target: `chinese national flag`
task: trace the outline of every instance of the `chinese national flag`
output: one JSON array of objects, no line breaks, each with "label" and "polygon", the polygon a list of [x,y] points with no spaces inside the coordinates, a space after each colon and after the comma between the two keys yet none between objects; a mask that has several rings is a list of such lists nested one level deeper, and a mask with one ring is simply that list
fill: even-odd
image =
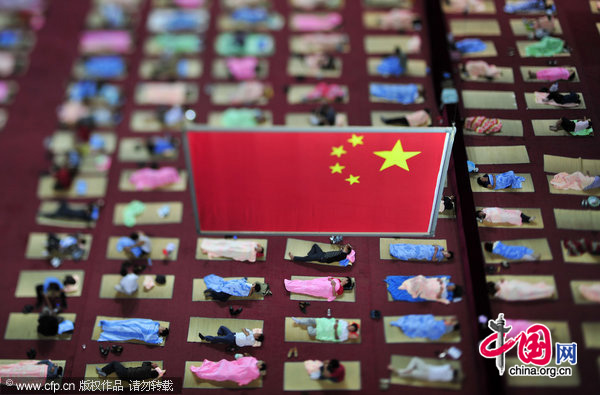
[{"label": "chinese national flag", "polygon": [[187,133],[201,232],[224,233],[228,232],[307,233],[429,233],[432,210],[438,210],[436,187],[441,182],[446,144],[451,135],[440,130],[425,133],[411,132],[373,132],[350,129],[350,132],[234,131],[201,131]]}]

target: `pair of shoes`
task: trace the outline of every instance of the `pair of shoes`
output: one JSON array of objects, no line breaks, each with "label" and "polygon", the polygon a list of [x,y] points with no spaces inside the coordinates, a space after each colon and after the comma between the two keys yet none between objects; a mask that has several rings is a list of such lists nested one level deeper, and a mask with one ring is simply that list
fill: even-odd
[{"label": "pair of shoes", "polygon": [[240,314],[243,310],[242,306],[236,309],[235,310],[233,306],[229,306],[229,309],[230,315],[235,316]]},{"label": "pair of shoes", "polygon": [[111,348],[111,350],[114,354],[119,355],[121,354],[123,350],[123,346],[119,345],[113,345]]},{"label": "pair of shoes", "polygon": [[287,358],[298,357],[298,351],[297,347],[292,347],[294,348],[290,348],[287,354]]},{"label": "pair of shoes", "polygon": [[28,350],[26,354],[29,359],[34,359],[36,357],[37,353],[35,349],[32,348]]},{"label": "pair of shoes", "polygon": [[99,376],[104,377],[108,376],[107,375],[100,367],[96,367],[96,370]]},{"label": "pair of shoes", "polygon": [[310,302],[299,302],[299,306],[300,310],[304,313],[306,313],[306,307],[310,305]]},{"label": "pair of shoes", "polygon": [[104,348],[100,343],[99,348],[99,350],[102,356],[108,356],[110,349],[108,348]]},{"label": "pair of shoes", "polygon": [[205,340],[205,336],[200,332],[199,331],[198,336],[202,339],[200,340]]}]

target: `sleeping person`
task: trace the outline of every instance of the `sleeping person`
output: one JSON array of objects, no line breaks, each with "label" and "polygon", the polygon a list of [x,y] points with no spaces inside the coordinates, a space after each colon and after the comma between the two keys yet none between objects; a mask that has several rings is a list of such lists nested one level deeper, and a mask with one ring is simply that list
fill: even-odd
[{"label": "sleeping person", "polygon": [[438,340],[443,337],[443,336],[459,329],[459,324],[455,317],[441,318],[443,317],[437,318],[430,314],[413,314],[399,317],[397,320],[390,322],[390,325],[397,327],[407,336],[411,338],[423,338],[434,341]]},{"label": "sleeping person", "polygon": [[393,299],[397,301],[420,302],[425,302],[429,301],[447,304],[453,301],[458,301],[462,296],[462,287],[456,285],[450,282],[450,276],[443,275],[439,276],[428,276],[418,275],[416,276],[387,276],[384,281],[388,284],[387,288]]},{"label": "sleeping person", "polygon": [[241,357],[231,361],[223,359],[217,362],[215,362],[204,359],[201,366],[190,366],[190,369],[198,378],[213,381],[232,381],[236,383],[240,386],[245,385],[253,381],[266,374],[266,365],[263,361],[259,361],[253,357]]},{"label": "sleeping person", "polygon": [[207,288],[204,292],[205,297],[221,301],[227,301],[231,296],[244,297],[248,297],[256,293],[264,296],[273,294],[272,293],[269,288],[268,284],[255,282],[256,283],[249,283],[246,277],[237,279],[227,280],[219,276],[212,274],[210,274],[202,278]]},{"label": "sleeping person", "polygon": [[159,322],[148,319],[126,319],[122,320],[101,320],[98,326],[103,329],[98,340],[99,342],[108,341],[117,342],[133,340],[137,340],[151,344],[163,344],[164,340],[169,333],[169,328],[161,326]]},{"label": "sleeping person", "polygon": [[292,317],[292,320],[299,325],[305,326],[309,335],[317,340],[327,342],[344,342],[350,339],[359,337],[358,331],[360,326],[355,322],[349,323],[344,320],[332,318],[300,318]]},{"label": "sleeping person", "polygon": [[330,276],[328,277],[320,277],[312,279],[302,280],[292,280],[284,279],[285,289],[290,292],[312,296],[327,299],[328,302],[335,300],[338,296],[342,295],[345,290],[353,290],[354,284],[350,277],[336,278]]},{"label": "sleeping person", "polygon": [[208,255],[209,258],[218,258],[222,257],[226,258],[230,258],[237,261],[244,261],[255,262],[257,257],[262,257],[265,251],[264,247],[260,244],[254,241],[248,240],[238,240],[218,239],[204,238],[202,241],[200,246],[202,253]]},{"label": "sleeping person", "polygon": [[486,174],[477,178],[477,183],[484,188],[496,190],[509,188],[516,189],[522,189],[522,184],[526,179],[523,177],[515,175],[514,171],[508,171],[508,172],[497,174],[496,175],[490,174]]},{"label": "sleeping person", "polygon": [[407,261],[411,260],[426,261],[439,262],[445,259],[450,261],[453,257],[453,252],[445,250],[442,246],[438,245],[412,244],[406,243],[399,243],[395,244],[390,244],[389,249],[390,255],[401,260]]},{"label": "sleeping person", "polygon": [[513,279],[501,279],[498,281],[491,281],[487,283],[488,291],[489,295],[497,299],[508,301],[525,301],[547,299],[552,298],[556,292],[555,286],[542,281],[534,283]]},{"label": "sleeping person", "polygon": [[535,216],[526,216],[521,210],[513,209],[506,209],[495,207],[489,207],[476,211],[476,219],[481,222],[493,224],[509,224],[511,225],[520,226],[524,223],[533,223],[535,220]]},{"label": "sleeping person", "polygon": [[484,249],[488,252],[499,255],[507,259],[512,260],[517,260],[534,261],[540,259],[540,254],[536,254],[533,249],[526,247],[527,246],[509,245],[505,244],[500,241],[496,241],[494,242],[486,242],[484,245]]}]

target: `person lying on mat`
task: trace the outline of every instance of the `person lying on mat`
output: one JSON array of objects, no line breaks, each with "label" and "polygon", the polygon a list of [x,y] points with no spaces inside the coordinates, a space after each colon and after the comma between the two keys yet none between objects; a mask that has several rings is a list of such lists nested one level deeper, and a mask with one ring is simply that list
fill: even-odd
[{"label": "person lying on mat", "polygon": [[330,276],[328,277],[319,277],[314,279],[300,280],[290,280],[284,279],[284,284],[287,291],[317,297],[324,298],[328,301],[332,301],[342,294],[346,290],[351,290],[355,287],[351,277],[335,278]]},{"label": "person lying on mat", "polygon": [[180,58],[172,54],[165,54],[156,60],[156,63],[152,64],[150,71],[151,79],[154,80],[173,80],[190,78],[191,75],[190,70],[190,59]]},{"label": "person lying on mat", "polygon": [[229,97],[228,102],[233,105],[250,105],[255,104],[265,99],[268,99],[272,97],[274,93],[272,87],[261,82],[257,81],[246,81],[238,84]]},{"label": "person lying on mat", "polygon": [[221,114],[220,121],[220,126],[233,128],[238,127],[255,127],[266,122],[267,120],[267,115],[262,109],[248,108],[228,108]]},{"label": "person lying on mat", "polygon": [[580,284],[578,288],[583,298],[591,302],[600,303],[600,282],[589,284]]},{"label": "person lying on mat", "polygon": [[291,0],[291,5],[295,8],[300,9],[306,11],[313,10],[319,8],[337,8],[340,4],[340,0]]},{"label": "person lying on mat", "polygon": [[569,190],[586,191],[600,187],[600,176],[593,176],[585,175],[580,172],[576,172],[569,174],[565,172],[561,172],[556,174],[550,182],[553,188],[564,190]]},{"label": "person lying on mat", "polygon": [[236,383],[240,386],[246,385],[262,376],[266,375],[266,363],[253,357],[236,354],[236,360],[230,361],[223,359],[217,362],[210,361],[206,359],[203,361],[201,366],[190,366],[190,369],[198,378],[213,381],[231,381]]},{"label": "person lying on mat", "polygon": [[485,10],[485,5],[483,0],[444,0],[449,12],[454,13],[462,13],[467,14],[472,13],[481,12]]},{"label": "person lying on mat", "polygon": [[454,210],[454,209],[456,205],[456,199],[454,195],[449,195],[451,196],[443,196],[440,202],[439,211],[439,213],[441,213]]},{"label": "person lying on mat", "polygon": [[4,364],[0,364],[0,379],[4,384],[9,377],[13,382],[13,384],[22,383],[44,383],[63,377],[63,368],[50,360],[45,360],[24,360],[16,363]]},{"label": "person lying on mat", "polygon": [[116,342],[121,341],[137,340],[151,344],[163,344],[164,340],[169,334],[169,328],[161,326],[159,322],[148,319],[127,319],[123,320],[101,320],[98,326],[103,329],[98,340],[99,342],[108,341]]},{"label": "person lying on mat", "polygon": [[244,297],[248,297],[254,294],[262,294],[263,296],[272,295],[268,284],[255,282],[256,283],[249,283],[246,277],[237,279],[227,280],[219,276],[211,274],[204,277],[203,280],[207,288],[204,292],[205,296],[212,299],[222,301],[227,301],[231,296]]},{"label": "person lying on mat", "polygon": [[[153,157],[161,159],[170,159],[175,157],[177,153],[177,149],[179,145],[179,140],[174,137],[170,135],[163,136],[147,137],[145,144],[146,148],[149,154]],[[136,147],[137,150],[143,147]]]},{"label": "person lying on mat", "polygon": [[328,380],[335,383],[339,383],[343,381],[346,376],[346,368],[336,359],[329,359],[325,361],[310,360],[304,361],[304,368],[312,380]]},{"label": "person lying on mat", "polygon": [[407,31],[417,31],[422,29],[422,23],[418,14],[410,10],[398,8],[393,8],[379,17],[377,22],[379,27],[386,30],[394,30],[398,32]]},{"label": "person lying on mat", "polygon": [[129,181],[134,187],[136,191],[147,191],[170,186],[181,181],[181,178],[179,172],[176,167],[170,166],[158,167],[158,164],[151,164],[150,166],[139,169],[132,172],[129,177]]},{"label": "person lying on mat", "polygon": [[201,333],[197,333],[201,339],[210,343],[218,343],[225,344],[231,347],[244,347],[249,346],[256,347],[260,347],[264,341],[264,336],[261,329],[257,329],[253,330],[248,328],[243,328],[241,332],[233,332],[228,328],[224,326],[220,326],[217,332],[217,336],[205,336]]},{"label": "person lying on mat", "polygon": [[184,120],[185,108],[178,105],[170,106],[159,106],[155,112],[156,120],[161,123],[163,127],[168,128],[174,128],[180,126]]},{"label": "person lying on mat", "polygon": [[506,301],[524,301],[546,299],[552,298],[556,292],[555,286],[541,281],[533,283],[515,279],[500,279],[499,281],[493,282],[491,281],[487,283],[488,292],[491,297]]},{"label": "person lying on mat", "polygon": [[102,367],[96,367],[96,370],[99,376],[105,377],[115,372],[119,379],[130,381],[139,381],[159,378],[163,376],[166,371],[161,369],[157,364],[147,361],[142,363],[141,366],[128,368],[122,365],[120,362],[113,361]]},{"label": "person lying on mat", "polygon": [[492,81],[502,75],[502,72],[498,69],[496,65],[491,65],[484,61],[480,60],[469,60],[462,65],[461,70],[462,74],[467,78],[472,79],[480,79],[490,81]]},{"label": "person lying on mat", "polygon": [[562,246],[566,249],[569,256],[580,256],[587,253],[594,255],[600,255],[600,241],[591,240],[586,238],[582,238],[580,239],[567,239],[562,241]]},{"label": "person lying on mat", "polygon": [[204,238],[201,243],[200,247],[203,254],[208,255],[209,258],[220,258],[218,257],[230,258],[236,261],[244,261],[255,262],[257,258],[264,256],[265,249],[262,245],[254,241],[238,239],[220,239]]},{"label": "person lying on mat", "polygon": [[132,260],[139,259],[144,259],[149,257],[151,252],[152,246],[151,240],[146,234],[141,231],[132,232],[128,237],[120,237],[115,248],[119,252],[124,252],[128,259]]},{"label": "person lying on mat", "polygon": [[303,49],[305,53],[317,53],[321,52],[326,53],[331,53],[344,52],[349,46],[349,41],[346,35],[338,33],[311,33],[309,34],[305,34],[298,36],[298,47]]},{"label": "person lying on mat", "polygon": [[519,260],[532,261],[539,260],[541,256],[540,254],[536,254],[533,249],[523,246],[506,245],[500,241],[493,242],[484,242],[484,249],[489,252],[495,254],[499,255],[507,259],[514,260]]},{"label": "person lying on mat", "polygon": [[321,76],[324,71],[336,70],[338,68],[335,59],[331,54],[318,52],[314,54],[301,55],[294,55],[299,57],[302,61],[305,68],[309,70],[311,75]]},{"label": "person lying on mat", "polygon": [[74,208],[68,204],[68,202],[64,200],[59,201],[57,209],[53,212],[49,213],[40,213],[40,216],[47,218],[73,220],[81,220],[89,223],[98,220],[100,209],[104,206],[104,202],[101,198],[95,201],[88,203],[85,209],[78,208]]},{"label": "person lying on mat", "polygon": [[78,288],[79,276],[75,275],[67,275],[62,281],[55,277],[46,277],[43,283],[36,286],[36,307],[46,306],[51,309],[56,309],[58,313],[58,306],[65,309],[67,306],[66,297],[66,293],[71,292],[75,292]]},{"label": "person lying on mat", "polygon": [[486,174],[477,178],[477,183],[481,186],[485,188],[494,190],[511,188],[514,189],[522,189],[522,184],[525,180],[525,178],[520,176],[515,175],[514,171],[509,171],[504,173],[494,175],[492,174]]},{"label": "person lying on mat", "polygon": [[430,115],[429,110],[425,109],[426,110],[420,110],[406,114],[406,115],[394,117],[387,117],[381,116],[380,120],[387,125],[404,126],[427,126],[431,124],[431,119]]},{"label": "person lying on mat", "polygon": [[348,323],[347,321],[333,318],[300,318],[292,317],[292,319],[295,323],[306,327],[309,336],[316,338],[318,340],[328,342],[344,342],[351,338],[359,338],[359,326],[356,322]]},{"label": "person lying on mat", "polygon": [[424,360],[418,357],[413,357],[405,368],[401,369],[396,369],[391,365],[387,366],[389,370],[401,377],[418,380],[432,382],[454,382],[458,380],[459,374],[458,369],[454,369],[450,364],[436,365],[426,363]]},{"label": "person lying on mat", "polygon": [[534,71],[528,71],[528,75],[530,79],[535,79],[543,81],[555,82],[560,80],[571,81],[576,77],[576,73],[575,69],[569,69],[562,67],[552,67]]},{"label": "person lying on mat", "polygon": [[590,129],[589,133],[585,133],[587,130],[592,128],[592,124],[591,120],[586,117],[580,120],[579,119],[571,120],[565,117],[561,117],[556,123],[555,125],[550,125],[549,128],[552,131],[558,131],[563,130],[572,135],[588,135],[592,133]]},{"label": "person lying on mat", "polygon": [[441,245],[428,245],[404,243],[396,243],[394,244],[390,244],[389,249],[390,255],[398,259],[406,261],[412,260],[425,261],[439,262],[443,260],[452,260],[454,254],[450,251],[446,251]]},{"label": "person lying on mat", "polygon": [[122,266],[120,273],[122,277],[119,284],[115,285],[115,289],[119,292],[129,295],[133,295],[138,289],[138,280],[139,278],[138,273],[141,272],[139,267],[135,267],[131,264],[129,262],[125,262]]},{"label": "person lying on mat", "polygon": [[543,88],[538,91],[547,94],[542,100],[543,104],[555,105],[555,104],[563,106],[573,104],[577,105],[581,104],[581,99],[580,95],[574,92],[570,92],[566,94],[560,93],[556,91],[549,90],[548,88]]},{"label": "person lying on mat", "polygon": [[515,209],[504,209],[496,207],[491,207],[487,208],[484,208],[475,212],[477,221],[495,224],[508,224],[520,226],[524,223],[533,223],[535,220],[535,216],[528,216],[524,214],[519,210]]},{"label": "person lying on mat", "polygon": [[388,284],[387,288],[393,299],[396,300],[412,302],[424,302],[428,301],[437,302],[448,304],[453,301],[455,302],[460,300],[463,292],[462,287],[450,282],[450,276],[443,275],[439,276],[428,276],[419,275],[415,276],[387,276],[384,281]]},{"label": "person lying on mat", "polygon": [[536,38],[537,39],[541,39],[552,34],[556,31],[556,27],[557,19],[553,14],[549,14],[542,17],[537,18],[533,19],[523,19],[524,24],[529,33],[528,35],[530,39]]},{"label": "person lying on mat", "polygon": [[78,234],[70,234],[63,237],[58,237],[58,235],[54,233],[48,233],[45,250],[50,260],[51,265],[56,268],[62,264],[62,260],[69,257],[75,261],[78,261],[82,259],[85,253],[86,243],[86,239],[82,236]]},{"label": "person lying on mat", "polygon": [[317,261],[323,263],[329,263],[338,262],[346,259],[348,255],[352,252],[352,248],[350,244],[346,244],[341,247],[340,250],[335,251],[331,251],[325,252],[315,243],[308,252],[306,256],[301,257],[293,255],[290,251],[288,254],[289,258],[294,261],[303,261],[301,262]]},{"label": "person lying on mat", "polygon": [[390,322],[390,325],[397,327],[407,336],[411,338],[425,338],[434,341],[438,340],[445,335],[459,330],[460,325],[455,317],[443,318],[437,318],[430,314],[414,314],[403,316],[394,321]]}]

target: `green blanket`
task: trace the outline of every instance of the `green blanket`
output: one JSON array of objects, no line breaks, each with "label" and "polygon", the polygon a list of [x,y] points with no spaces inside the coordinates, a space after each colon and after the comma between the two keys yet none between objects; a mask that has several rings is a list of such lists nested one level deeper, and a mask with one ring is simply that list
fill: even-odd
[{"label": "green blanket", "polygon": [[130,227],[135,226],[136,222],[136,217],[142,214],[145,210],[145,205],[141,201],[135,200],[129,203],[123,210],[123,221],[125,226]]},{"label": "green blanket", "polygon": [[[335,338],[334,325],[337,319],[333,318],[316,318],[316,339],[321,341],[332,342],[339,342],[343,341]],[[341,325],[338,325],[337,334],[339,339],[341,333]]]},{"label": "green blanket", "polygon": [[258,125],[257,119],[261,114],[260,110],[245,108],[235,109],[234,107],[223,112],[221,118],[221,126],[226,127],[254,127]]},{"label": "green blanket", "polygon": [[547,57],[555,55],[564,51],[564,40],[554,37],[546,36],[541,41],[532,44],[526,47],[526,55],[536,57]]},{"label": "green blanket", "polygon": [[198,35],[190,34],[182,34],[178,35],[166,34],[161,34],[151,39],[153,44],[157,46],[163,51],[176,54],[198,53],[201,49],[201,40]]},{"label": "green blanket", "polygon": [[274,46],[273,38],[270,35],[257,33],[245,35],[241,40],[237,40],[235,35],[232,33],[221,33],[215,42],[215,49],[218,54],[222,56],[264,56],[272,53]]}]

